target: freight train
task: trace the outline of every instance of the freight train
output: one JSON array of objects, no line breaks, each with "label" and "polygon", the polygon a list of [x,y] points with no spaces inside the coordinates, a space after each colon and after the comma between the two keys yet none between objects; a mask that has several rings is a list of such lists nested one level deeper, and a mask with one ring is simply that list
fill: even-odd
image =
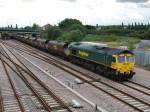
[{"label": "freight train", "polygon": [[14,38],[16,39],[23,42],[40,49],[47,51],[52,54],[54,54],[60,56],[65,59],[67,59],[71,62],[77,64],[93,71],[97,73],[102,74],[105,76],[115,80],[127,80],[132,78],[135,73],[134,71],[135,59],[134,53],[128,50],[125,50],[107,47],[107,46],[95,43],[89,42],[75,42],[69,43],[65,42],[51,41],[43,39],[38,39],[34,37],[30,38],[23,36],[18,36]]}]

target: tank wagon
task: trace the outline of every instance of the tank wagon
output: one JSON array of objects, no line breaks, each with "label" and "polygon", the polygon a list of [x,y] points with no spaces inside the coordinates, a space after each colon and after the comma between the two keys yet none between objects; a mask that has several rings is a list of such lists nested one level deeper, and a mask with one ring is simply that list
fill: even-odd
[{"label": "tank wagon", "polygon": [[44,39],[35,39],[34,44],[34,46],[42,50],[45,50],[46,48],[46,43],[45,45],[46,40]]},{"label": "tank wagon", "polygon": [[[49,52],[49,53],[57,55],[63,58],[68,60],[73,63],[83,66],[86,68],[90,69],[95,72],[102,74],[105,76],[112,78],[110,79],[120,80],[124,80],[131,79],[135,73],[133,71],[135,63],[135,57],[132,51],[126,50],[113,48],[109,48],[107,45],[89,42],[74,42],[70,43],[64,42],[52,41],[41,39],[43,40],[39,39],[27,38],[29,39],[22,38],[23,42],[27,43],[33,46]],[[19,40],[21,41],[20,37]]]},{"label": "tank wagon", "polygon": [[61,56],[62,58],[66,58],[69,54],[69,50],[68,47],[69,43],[65,42],[51,41],[49,41],[48,44],[48,52],[53,53],[53,54]]}]

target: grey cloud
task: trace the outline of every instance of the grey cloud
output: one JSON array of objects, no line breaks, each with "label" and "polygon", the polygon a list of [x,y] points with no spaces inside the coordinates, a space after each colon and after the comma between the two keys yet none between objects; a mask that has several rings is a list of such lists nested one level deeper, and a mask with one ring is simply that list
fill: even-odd
[{"label": "grey cloud", "polygon": [[146,4],[138,4],[138,7],[145,8],[150,8],[150,4],[146,3],[148,4],[144,3]]},{"label": "grey cloud", "polygon": [[125,2],[136,3],[144,3],[150,1],[148,0],[115,0],[118,2],[127,3]]},{"label": "grey cloud", "polygon": [[72,2],[76,2],[78,0],[60,0],[63,1]]}]

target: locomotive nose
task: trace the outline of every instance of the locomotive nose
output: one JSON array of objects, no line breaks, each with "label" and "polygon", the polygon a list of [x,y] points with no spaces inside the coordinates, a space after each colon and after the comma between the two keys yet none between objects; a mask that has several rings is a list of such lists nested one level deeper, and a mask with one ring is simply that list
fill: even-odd
[{"label": "locomotive nose", "polygon": [[129,63],[124,63],[120,66],[122,67],[119,67],[120,74],[121,73],[131,73],[129,72],[133,70],[133,66]]}]

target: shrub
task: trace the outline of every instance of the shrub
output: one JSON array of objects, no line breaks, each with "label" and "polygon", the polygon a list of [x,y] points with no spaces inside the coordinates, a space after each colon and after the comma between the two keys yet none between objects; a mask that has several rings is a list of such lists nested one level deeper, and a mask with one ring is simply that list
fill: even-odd
[{"label": "shrub", "polygon": [[65,33],[60,37],[57,39],[60,40],[70,42],[76,42],[81,41],[84,37],[84,35],[80,30],[76,29],[78,30],[73,30],[67,33]]},{"label": "shrub", "polygon": [[50,27],[48,30],[47,34],[47,38],[51,40],[56,40],[60,35],[61,37],[61,33],[62,34],[60,29],[56,26],[52,26],[54,27]]},{"label": "shrub", "polygon": [[60,29],[67,30],[74,25],[82,25],[82,22],[78,21],[80,20],[74,19],[68,19],[68,18],[64,20],[59,23],[59,25]]},{"label": "shrub", "polygon": [[84,37],[86,35],[86,31],[84,26],[79,24],[74,24],[76,25],[72,25],[69,29],[70,31],[75,30],[79,30],[83,33]]}]

